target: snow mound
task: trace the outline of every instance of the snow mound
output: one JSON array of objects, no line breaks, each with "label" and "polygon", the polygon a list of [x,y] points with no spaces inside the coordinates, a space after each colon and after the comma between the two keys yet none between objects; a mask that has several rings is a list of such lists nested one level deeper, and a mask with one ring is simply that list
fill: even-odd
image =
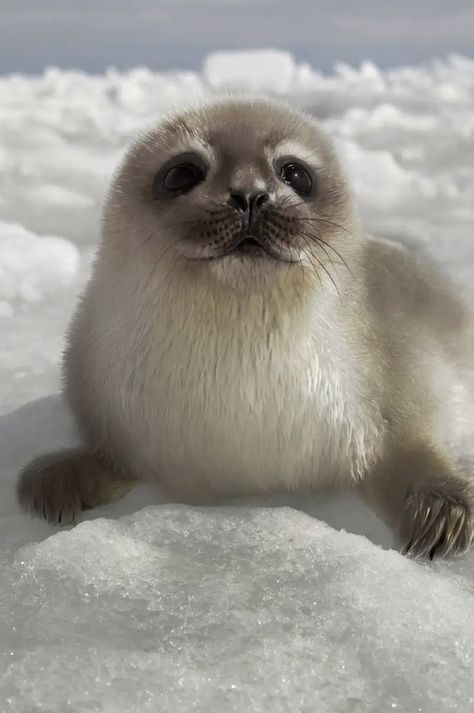
[{"label": "snow mound", "polygon": [[301,513],[288,509],[200,509],[181,506],[151,507],[118,521],[95,520],[21,550],[8,571],[1,602],[0,633],[4,658],[0,682],[6,712],[25,713],[41,708],[51,713],[70,711],[215,711],[317,711],[321,713],[392,710],[438,712],[470,709],[472,702],[472,664],[474,655],[472,594],[466,589],[393,552],[381,551],[360,537],[337,532]]},{"label": "snow mound", "polygon": [[80,259],[77,247],[63,238],[51,236],[38,236],[20,225],[0,221],[0,305],[7,305],[4,310],[8,310],[8,306],[19,300],[30,302],[39,301],[58,290],[69,287],[78,273]]}]

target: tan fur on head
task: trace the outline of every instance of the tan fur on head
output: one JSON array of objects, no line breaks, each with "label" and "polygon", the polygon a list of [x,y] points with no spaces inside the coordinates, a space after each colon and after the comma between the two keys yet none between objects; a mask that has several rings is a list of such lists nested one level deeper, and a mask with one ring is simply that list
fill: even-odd
[{"label": "tan fur on head", "polygon": [[[358,237],[353,212],[351,193],[330,142],[313,119],[270,100],[252,100],[226,99],[193,109],[167,120],[149,131],[130,149],[112,186],[106,206],[104,224],[105,247],[119,246],[128,259],[152,263],[160,257],[155,270],[165,273],[178,257],[196,258],[195,279],[219,279],[238,290],[246,289],[255,290],[258,284],[283,279],[292,284],[287,263],[294,262],[316,283],[323,274],[334,280],[337,272],[344,272],[344,253],[349,253]],[[266,190],[272,203],[262,218],[261,233],[272,245],[281,263],[254,262],[237,257],[206,263],[209,258],[220,254],[241,230],[239,217],[228,201],[232,193]],[[206,163],[206,179],[190,193],[176,198],[153,197],[153,185],[161,168],[178,156],[194,153]],[[305,199],[300,198],[278,175],[278,165],[286,156],[303,161],[313,173],[316,185],[313,194]]]},{"label": "tan fur on head", "polygon": [[300,489],[357,488],[392,527],[406,552],[431,556],[464,551],[471,542],[474,500],[472,487],[456,467],[455,452],[462,432],[474,432],[473,345],[471,323],[454,290],[439,275],[407,252],[368,239],[361,230],[349,188],[329,140],[312,118],[274,101],[226,97],[169,117],[140,137],[127,154],[112,185],[105,211],[102,242],[92,278],[71,327],[65,362],[65,391],[83,437],[83,449],[72,454],[55,454],[36,461],[23,472],[19,488],[22,504],[54,520],[70,515],[83,503],[98,502],[126,477],[161,483],[176,499],[210,503],[225,496]]}]

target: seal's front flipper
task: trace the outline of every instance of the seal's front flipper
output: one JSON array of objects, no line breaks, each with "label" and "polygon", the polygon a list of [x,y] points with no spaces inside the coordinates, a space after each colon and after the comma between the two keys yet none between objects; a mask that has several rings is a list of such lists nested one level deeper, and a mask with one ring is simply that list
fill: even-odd
[{"label": "seal's front flipper", "polygon": [[68,449],[43,455],[33,460],[21,471],[17,487],[18,500],[24,509],[54,524],[73,524],[81,511],[103,505],[119,499],[137,484],[136,480],[128,479],[110,469],[96,456],[81,449]]}]

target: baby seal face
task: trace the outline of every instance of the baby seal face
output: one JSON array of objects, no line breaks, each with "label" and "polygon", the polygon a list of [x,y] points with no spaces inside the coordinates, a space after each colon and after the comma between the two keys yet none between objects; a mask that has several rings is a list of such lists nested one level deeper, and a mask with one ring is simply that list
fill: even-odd
[{"label": "baby seal face", "polygon": [[233,100],[220,101],[178,114],[147,133],[130,151],[113,188],[105,214],[105,237],[110,234],[131,246],[154,252],[157,260],[167,265],[185,262],[227,281],[255,280],[258,274],[274,273],[298,264],[315,273],[327,270],[337,259],[347,240],[352,218],[350,195],[331,146],[312,119],[277,103],[261,100]]}]

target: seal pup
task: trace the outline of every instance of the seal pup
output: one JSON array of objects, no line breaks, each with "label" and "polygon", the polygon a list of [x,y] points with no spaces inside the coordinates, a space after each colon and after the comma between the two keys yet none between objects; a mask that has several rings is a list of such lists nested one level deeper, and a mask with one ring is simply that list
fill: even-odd
[{"label": "seal pup", "polygon": [[471,320],[453,288],[438,273],[407,252],[370,239],[363,233],[346,179],[330,142],[313,118],[280,103],[243,97],[219,99],[168,117],[133,143],[116,175],[105,205],[102,238],[93,274],[71,325],[64,362],[65,393],[81,433],[82,447],[40,456],[22,470],[17,489],[22,506],[54,523],[73,522],[82,509],[106,503],[139,481],[158,483],[175,499],[192,503],[215,502],[226,496],[314,489],[356,489],[392,527],[404,553],[431,557],[467,551],[472,537],[473,485],[457,468],[455,453],[458,435],[473,401],[471,370],[473,350]]}]

